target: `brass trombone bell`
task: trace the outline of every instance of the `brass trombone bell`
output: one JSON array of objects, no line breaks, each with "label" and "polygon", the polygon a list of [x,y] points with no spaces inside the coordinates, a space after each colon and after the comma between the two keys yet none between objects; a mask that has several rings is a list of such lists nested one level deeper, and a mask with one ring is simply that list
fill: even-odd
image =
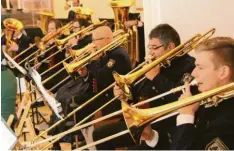
[{"label": "brass trombone bell", "polygon": [[224,100],[234,96],[234,84],[233,82],[228,84],[212,90],[205,92],[189,97],[161,106],[153,108],[147,109],[139,109],[131,107],[125,102],[122,102],[122,109],[124,118],[127,126],[133,139],[136,144],[140,144],[140,140],[141,134],[145,127],[155,120],[163,116],[165,116],[181,108],[195,103],[200,102],[201,105],[204,105],[209,107],[213,106],[217,106],[218,104]]},{"label": "brass trombone bell", "polygon": [[[35,146],[42,143],[55,139],[61,138],[61,136],[64,136],[68,134],[76,131],[89,126],[101,121],[105,120],[120,114],[122,113],[122,110],[118,110],[120,111],[117,111],[102,117],[87,123],[83,124],[84,125],[79,125],[80,122],[78,123],[72,128],[71,129],[64,132],[51,137],[47,139],[40,142],[37,142],[31,146]],[[172,89],[171,90],[159,95],[143,101],[133,105],[132,107],[137,107],[150,102],[171,94],[174,93],[181,91],[185,88],[185,85],[183,85]],[[192,86],[197,85],[197,82],[194,78],[194,80],[190,82],[191,87]]]}]

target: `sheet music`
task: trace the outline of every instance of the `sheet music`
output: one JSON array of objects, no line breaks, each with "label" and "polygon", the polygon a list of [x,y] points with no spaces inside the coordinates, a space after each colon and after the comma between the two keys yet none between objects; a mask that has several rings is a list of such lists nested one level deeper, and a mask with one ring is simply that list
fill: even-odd
[{"label": "sheet music", "polygon": [[[17,83],[17,94],[21,93],[19,92],[23,93],[27,90],[26,83],[24,78],[20,78],[16,77]],[[19,83],[20,81],[20,85]]]},{"label": "sheet music", "polygon": [[49,104],[58,118],[62,119],[61,115],[59,113],[58,106],[62,105],[60,103],[56,103],[56,101],[54,97],[53,97],[49,94],[48,93],[43,86],[41,81],[41,77],[38,72],[34,69],[32,69],[31,73],[30,73],[32,78],[33,78],[35,83],[36,83],[38,90],[41,92],[45,99]]},{"label": "sheet music", "polygon": [[[49,104],[58,118],[62,119],[61,115],[59,113],[58,106],[61,106],[61,104],[57,104],[55,98],[49,95],[48,93],[43,86],[41,82],[41,77],[38,72],[34,69],[28,69],[31,70],[30,74],[37,86],[37,87],[44,97],[45,99]],[[11,58],[3,49],[3,52],[5,56],[19,71],[25,75],[27,75],[28,72]]]},{"label": "sheet music", "polygon": [[27,71],[17,63],[13,60],[15,59],[12,59],[3,49],[2,53],[3,51],[4,55],[8,60],[9,61],[23,74],[26,75],[27,73]]},{"label": "sheet music", "polygon": [[16,136],[9,126],[6,123],[2,117],[1,116],[0,128],[1,132],[0,137],[0,142],[1,150],[5,151],[10,150],[13,148],[17,141],[17,137]]}]

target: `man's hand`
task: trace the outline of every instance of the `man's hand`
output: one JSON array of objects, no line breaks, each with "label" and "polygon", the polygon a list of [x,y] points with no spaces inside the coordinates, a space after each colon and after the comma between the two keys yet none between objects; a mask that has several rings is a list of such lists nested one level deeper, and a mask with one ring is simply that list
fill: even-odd
[{"label": "man's hand", "polygon": [[125,21],[124,23],[125,27],[127,27],[128,28],[138,24],[138,21],[136,20],[128,20],[130,21]]},{"label": "man's hand", "polygon": [[115,85],[113,91],[115,97],[119,96],[119,98],[118,99],[122,101],[125,100],[126,100],[126,95],[125,97],[124,93],[122,89],[121,90],[119,86]]},{"label": "man's hand", "polygon": [[[200,103],[194,103],[194,104],[184,107],[178,110],[180,114],[188,114],[194,116],[196,111],[197,111],[200,105]],[[180,96],[180,100],[181,99],[192,96],[190,89],[190,86],[188,82],[186,82],[185,85],[186,86],[185,89],[185,93]]]},{"label": "man's hand", "polygon": [[141,136],[141,140],[147,140],[151,141],[154,137],[154,132],[150,125],[149,125],[146,127],[145,128],[142,133]]},{"label": "man's hand", "polygon": [[10,46],[9,51],[18,51],[19,47],[15,42],[12,42]]}]

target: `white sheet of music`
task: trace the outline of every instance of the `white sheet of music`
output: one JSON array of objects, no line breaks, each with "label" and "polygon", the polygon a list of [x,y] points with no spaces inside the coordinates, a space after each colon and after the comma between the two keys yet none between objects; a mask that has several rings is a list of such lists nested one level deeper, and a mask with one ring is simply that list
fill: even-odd
[{"label": "white sheet of music", "polygon": [[0,133],[0,142],[1,150],[5,151],[13,149],[11,148],[14,147],[15,144],[17,140],[17,138],[14,133],[7,125],[5,121],[4,122],[2,118],[0,124],[1,135]]},{"label": "white sheet of music", "polygon": [[7,59],[9,61],[23,74],[26,75],[27,73],[27,71],[17,63],[13,60],[15,59],[12,59],[5,51],[1,51],[5,54],[4,55]]},{"label": "white sheet of music", "polygon": [[[19,92],[23,93],[27,90],[26,83],[24,78],[20,78],[16,77],[17,83],[17,94],[21,93]],[[19,83],[20,81],[20,85]]]},{"label": "white sheet of music", "polygon": [[34,80],[35,84],[36,84],[38,89],[41,93],[46,101],[49,103],[50,107],[51,107],[58,118],[62,119],[62,117],[59,113],[58,106],[62,105],[60,103],[56,103],[56,101],[54,97],[53,97],[47,92],[42,84],[41,79],[41,77],[38,72],[34,69],[31,70],[33,70],[31,74],[31,76]]}]

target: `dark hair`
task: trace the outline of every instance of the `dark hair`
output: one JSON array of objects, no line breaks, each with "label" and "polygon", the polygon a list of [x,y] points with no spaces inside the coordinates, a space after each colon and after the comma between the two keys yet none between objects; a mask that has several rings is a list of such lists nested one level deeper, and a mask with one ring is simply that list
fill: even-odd
[{"label": "dark hair", "polygon": [[180,45],[181,41],[180,43],[180,38],[178,33],[173,27],[168,24],[160,24],[157,26],[152,30],[151,31],[149,35],[149,39],[156,38],[158,38],[161,42],[162,43],[164,44],[164,47],[167,47],[171,41],[172,42],[176,45],[174,46],[176,46]]},{"label": "dark hair", "polygon": [[79,22],[80,27],[85,26],[83,27],[88,27],[90,24],[88,20],[80,18],[81,19],[76,19],[73,21],[77,22],[75,21]]},{"label": "dark hair", "polygon": [[56,29],[61,28],[63,26],[61,21],[56,19],[51,19],[49,22],[49,24],[53,22],[54,24],[55,22],[55,25]]},{"label": "dark hair", "polygon": [[215,66],[223,65],[227,65],[231,70],[232,71],[231,76],[232,74],[231,79],[234,80],[234,39],[233,39],[229,37],[216,37],[207,40],[200,44],[195,48],[195,51],[209,51],[213,53],[215,57],[216,58],[213,58]]}]

